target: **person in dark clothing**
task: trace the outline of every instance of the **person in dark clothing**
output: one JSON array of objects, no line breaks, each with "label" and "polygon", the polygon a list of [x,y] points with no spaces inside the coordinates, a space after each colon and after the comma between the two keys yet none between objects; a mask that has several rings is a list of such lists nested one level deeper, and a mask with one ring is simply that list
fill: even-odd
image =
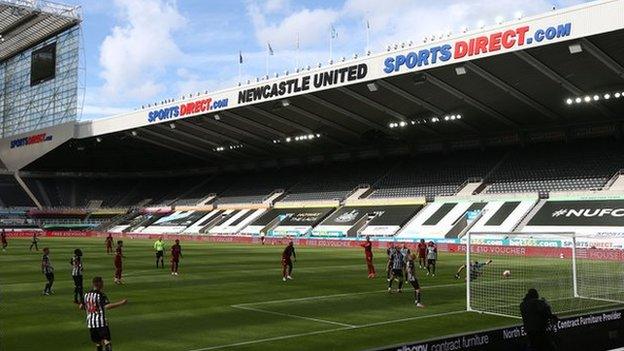
[{"label": "person in dark clothing", "polygon": [[537,351],[552,351],[557,349],[555,344],[551,336],[549,329],[551,322],[556,322],[559,318],[552,313],[551,307],[544,299],[540,299],[537,290],[532,288],[528,291],[520,305],[520,309],[524,326],[524,330],[527,335],[529,346],[528,350]]}]

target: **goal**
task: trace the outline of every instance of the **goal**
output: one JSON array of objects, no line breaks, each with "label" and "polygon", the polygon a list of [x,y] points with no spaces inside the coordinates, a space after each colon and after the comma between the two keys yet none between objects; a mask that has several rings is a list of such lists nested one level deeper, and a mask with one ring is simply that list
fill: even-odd
[{"label": "goal", "polygon": [[576,314],[585,311],[603,309],[624,303],[624,251],[610,248],[610,240],[606,238],[581,237],[574,233],[468,233],[464,238],[466,245],[466,259],[464,269],[460,278],[466,280],[467,310],[510,317],[520,318],[519,304],[529,288],[536,288],[542,298],[547,300],[555,313],[561,316]]}]

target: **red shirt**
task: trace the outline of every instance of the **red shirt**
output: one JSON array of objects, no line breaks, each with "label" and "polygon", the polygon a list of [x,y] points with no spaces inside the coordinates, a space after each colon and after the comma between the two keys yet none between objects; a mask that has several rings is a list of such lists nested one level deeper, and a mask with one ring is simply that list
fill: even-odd
[{"label": "red shirt", "polygon": [[115,262],[121,262],[122,260],[122,255],[123,257],[122,250],[122,249],[119,245],[116,249]]},{"label": "red shirt", "polygon": [[286,247],[283,252],[282,257],[283,260],[290,260],[292,255],[295,255],[295,251],[294,247],[289,245],[289,246]]},{"label": "red shirt", "polygon": [[422,257],[424,257],[426,253],[427,245],[424,243],[419,243],[418,246],[419,255]]},{"label": "red shirt", "polygon": [[364,248],[366,256],[372,256],[372,242],[368,241],[360,245]]},{"label": "red shirt", "polygon": [[177,259],[181,256],[181,246],[178,244],[174,244],[171,248],[171,252],[172,258]]},{"label": "red shirt", "polygon": [[113,239],[112,237],[107,237],[106,240],[106,245],[110,247],[112,247]]}]

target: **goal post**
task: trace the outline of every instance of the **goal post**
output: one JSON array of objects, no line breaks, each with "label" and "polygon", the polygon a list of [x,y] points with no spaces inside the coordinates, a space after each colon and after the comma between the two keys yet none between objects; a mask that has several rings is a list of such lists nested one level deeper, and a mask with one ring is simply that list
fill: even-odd
[{"label": "goal post", "polygon": [[466,310],[510,317],[520,318],[519,305],[528,289],[535,288],[543,298],[547,300],[556,314],[567,315],[604,308],[624,303],[624,250],[608,248],[610,239],[580,236],[575,233],[469,233],[464,236],[466,251],[463,277],[466,281]]}]

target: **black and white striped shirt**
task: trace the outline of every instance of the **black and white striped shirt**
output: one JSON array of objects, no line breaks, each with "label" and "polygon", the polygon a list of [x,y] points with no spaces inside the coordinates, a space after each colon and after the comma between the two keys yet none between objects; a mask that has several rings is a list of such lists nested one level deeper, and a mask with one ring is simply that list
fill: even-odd
[{"label": "black and white striped shirt", "polygon": [[400,250],[395,250],[391,257],[392,263],[392,269],[395,270],[402,270],[404,266],[404,258]]},{"label": "black and white striped shirt", "polygon": [[413,260],[408,260],[407,265],[407,280],[411,282],[415,281],[417,280],[415,272],[415,264]]},{"label": "black and white striped shirt", "polygon": [[87,314],[86,320],[88,328],[95,328],[106,327],[107,323],[105,315],[105,306],[110,303],[105,294],[96,290],[92,290],[85,294],[84,299],[84,303]]},{"label": "black and white striped shirt", "polygon": [[42,272],[45,274],[49,274],[54,272],[54,269],[51,263],[50,259],[48,255],[44,254],[42,258]]},{"label": "black and white striped shirt", "polygon": [[73,256],[70,262],[72,266],[72,276],[81,276],[83,267],[82,266],[82,261],[80,256]]}]

